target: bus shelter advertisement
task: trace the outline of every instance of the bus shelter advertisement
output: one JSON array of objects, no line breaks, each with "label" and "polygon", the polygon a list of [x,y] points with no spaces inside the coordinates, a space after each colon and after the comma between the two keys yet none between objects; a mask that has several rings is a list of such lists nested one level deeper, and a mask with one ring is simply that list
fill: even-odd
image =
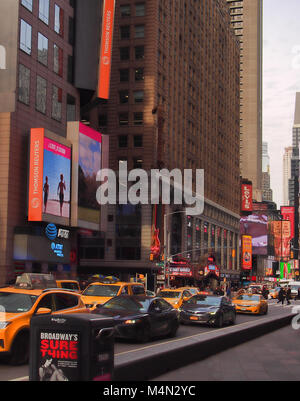
[{"label": "bus shelter advertisement", "polygon": [[79,333],[75,332],[65,333],[67,332],[53,332],[46,330],[42,330],[39,334],[39,377],[40,381],[76,381],[80,379],[79,362]]}]

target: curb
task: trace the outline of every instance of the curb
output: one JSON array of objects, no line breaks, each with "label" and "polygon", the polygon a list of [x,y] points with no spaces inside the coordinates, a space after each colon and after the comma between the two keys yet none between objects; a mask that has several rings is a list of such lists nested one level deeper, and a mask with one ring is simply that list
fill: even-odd
[{"label": "curb", "polygon": [[115,360],[114,381],[144,381],[153,379],[163,374],[201,360],[225,350],[284,327],[290,324],[294,314],[290,314],[279,318],[266,318],[266,321],[253,324],[247,322],[243,328],[232,326],[222,329],[185,339],[174,340],[160,345],[158,351],[153,348],[150,352],[145,346],[145,351],[140,355],[132,353],[130,361],[119,356]]}]

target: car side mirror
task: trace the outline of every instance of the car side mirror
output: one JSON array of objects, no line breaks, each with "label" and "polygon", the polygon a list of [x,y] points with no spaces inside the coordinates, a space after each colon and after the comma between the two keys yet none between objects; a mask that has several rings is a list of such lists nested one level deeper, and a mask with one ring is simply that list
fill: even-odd
[{"label": "car side mirror", "polygon": [[37,311],[36,314],[38,315],[47,314],[51,314],[52,312],[53,311],[49,308],[40,307]]}]

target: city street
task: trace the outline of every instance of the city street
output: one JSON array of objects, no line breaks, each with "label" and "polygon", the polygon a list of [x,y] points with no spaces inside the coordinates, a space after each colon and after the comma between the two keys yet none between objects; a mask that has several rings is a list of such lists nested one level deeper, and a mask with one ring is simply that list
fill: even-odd
[{"label": "city street", "polygon": [[[218,330],[225,330],[205,326],[191,325],[186,326],[180,325],[175,339],[158,339],[145,344],[138,344],[133,342],[123,341],[117,341],[115,345],[115,359],[117,360],[118,356],[126,354],[139,349],[149,349],[149,347],[159,347],[159,345],[168,342],[178,341],[178,339],[192,337],[200,333],[212,332]],[[240,325],[253,320],[265,319],[269,316],[282,316],[291,312],[291,309],[296,305],[300,306],[300,301],[292,301],[290,306],[277,304],[277,300],[269,300],[269,311],[267,316],[237,315],[236,326]],[[28,366],[11,367],[0,361],[0,381],[6,381],[10,380],[21,381],[28,381]],[[264,336],[259,339],[263,342],[270,343],[264,339],[268,336]],[[231,355],[231,349],[226,351],[226,355]],[[182,377],[178,380],[187,380],[189,378]],[[276,358],[276,353],[272,351],[274,360]],[[176,372],[183,371],[181,369],[173,373],[177,376]],[[169,378],[165,379],[161,377],[160,380],[169,380]],[[202,380],[194,377],[195,378],[189,380]],[[294,329],[295,335],[300,335]],[[240,347],[247,347],[247,343]],[[204,364],[206,362],[204,361],[198,363]],[[168,375],[172,376],[172,372]],[[248,355],[251,355],[250,350]],[[241,376],[237,376],[238,379]]]}]

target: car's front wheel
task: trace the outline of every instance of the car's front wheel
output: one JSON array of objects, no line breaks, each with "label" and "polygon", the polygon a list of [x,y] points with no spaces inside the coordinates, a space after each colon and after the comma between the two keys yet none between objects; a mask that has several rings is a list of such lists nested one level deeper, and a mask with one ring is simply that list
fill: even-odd
[{"label": "car's front wheel", "polygon": [[29,357],[29,333],[25,332],[21,333],[20,332],[14,340],[11,349],[9,360],[10,365],[16,366],[18,365],[22,365],[28,363]]},{"label": "car's front wheel", "polygon": [[136,338],[138,342],[143,343],[145,343],[149,341],[151,336],[150,335],[150,328],[147,326],[142,326],[144,327],[140,327],[137,331],[137,335]]}]

